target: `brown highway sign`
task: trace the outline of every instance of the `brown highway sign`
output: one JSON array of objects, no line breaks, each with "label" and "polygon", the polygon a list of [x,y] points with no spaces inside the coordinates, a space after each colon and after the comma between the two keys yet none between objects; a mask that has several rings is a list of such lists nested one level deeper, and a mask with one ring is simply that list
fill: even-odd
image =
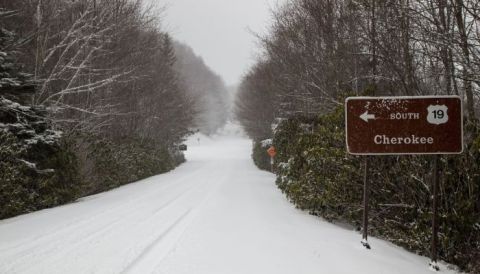
[{"label": "brown highway sign", "polygon": [[346,126],[346,143],[348,153],[356,155],[387,155],[410,154],[460,154],[463,150],[463,118],[462,99],[457,96],[423,96],[421,97],[353,97],[347,98],[345,104]]}]

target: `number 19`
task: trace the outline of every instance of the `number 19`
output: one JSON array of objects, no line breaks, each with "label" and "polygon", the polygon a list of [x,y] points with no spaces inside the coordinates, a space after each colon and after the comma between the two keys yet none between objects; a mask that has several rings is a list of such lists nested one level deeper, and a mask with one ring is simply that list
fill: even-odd
[{"label": "number 19", "polygon": [[433,110],[434,118],[437,119],[443,119],[445,116],[445,112],[442,110],[435,110],[434,112]]}]

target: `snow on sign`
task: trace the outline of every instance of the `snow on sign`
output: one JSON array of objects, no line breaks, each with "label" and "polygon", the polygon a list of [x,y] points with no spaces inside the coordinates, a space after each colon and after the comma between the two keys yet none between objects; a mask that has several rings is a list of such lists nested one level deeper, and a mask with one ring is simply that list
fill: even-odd
[{"label": "snow on sign", "polygon": [[346,123],[346,139],[347,149],[350,154],[361,155],[385,155],[408,154],[460,154],[463,150],[463,129],[462,100],[456,96],[432,96],[430,97],[351,97],[346,99],[345,107]]}]

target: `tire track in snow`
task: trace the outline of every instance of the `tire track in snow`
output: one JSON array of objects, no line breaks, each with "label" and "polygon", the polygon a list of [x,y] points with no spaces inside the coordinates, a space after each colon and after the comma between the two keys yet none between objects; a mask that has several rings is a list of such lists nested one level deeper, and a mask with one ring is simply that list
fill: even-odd
[{"label": "tire track in snow", "polygon": [[161,234],[142,251],[124,270],[119,273],[124,274],[128,273],[133,270],[152,249],[158,244],[171,232],[191,213],[192,209],[191,208],[187,210],[179,217],[179,218],[175,220],[172,225],[171,225]]},{"label": "tire track in snow", "polygon": [[[109,216],[113,212],[117,212],[125,208],[133,208],[130,206],[138,203],[138,202],[154,196],[159,194],[156,192],[168,191],[172,188],[178,187],[178,181],[169,181],[164,185],[162,185],[160,189],[155,189],[155,193],[148,193],[144,196],[139,196],[136,198],[128,200],[127,203],[121,203],[114,207],[109,207],[103,210],[92,215],[88,215],[88,218],[80,217],[76,218],[69,222],[60,226],[57,230],[56,228],[54,234],[51,233],[51,231],[47,232],[35,237],[35,239],[29,239],[14,246],[8,246],[4,248],[0,249],[0,256],[4,255],[4,253],[11,253],[12,249],[17,249],[23,247],[24,245],[28,245],[28,249],[32,248],[32,243],[40,243],[36,246],[41,246],[44,242],[48,241],[50,243],[50,238],[55,238],[63,233],[70,232],[71,228],[80,229],[85,226],[87,227],[96,220],[101,219],[105,216]],[[182,177],[181,181],[187,177],[191,177],[200,171],[199,167],[194,174],[188,174]]]},{"label": "tire track in snow", "polygon": [[[124,231],[120,228],[125,228],[127,227],[120,224],[125,223],[139,223],[140,220],[127,219],[123,217],[120,217],[104,226],[99,230],[93,232],[87,231],[81,235],[85,235],[87,236],[82,236],[80,241],[73,239],[68,242],[67,248],[63,248],[61,251],[65,256],[69,253],[76,250],[76,248],[82,246],[83,244],[91,242],[91,240],[99,239],[100,237],[104,236],[114,230],[117,232]],[[146,217],[149,219],[156,217],[156,215],[164,210],[168,209],[176,200],[178,200],[188,193],[181,193],[181,194],[161,205],[161,206],[153,210],[154,215]],[[51,266],[58,264],[58,260],[54,258],[39,258],[36,260],[41,260],[43,265],[44,264],[49,261]],[[42,251],[42,254],[49,254],[59,249],[58,245],[54,245],[51,249]],[[30,270],[34,270],[36,266],[34,267],[18,268],[23,272],[30,272]],[[130,213],[139,210],[138,208],[133,208]],[[66,241],[62,241],[63,244]]]},{"label": "tire track in snow", "polygon": [[[161,241],[154,240],[149,243],[147,252],[142,252],[142,256],[141,260],[136,260],[134,266],[127,267],[122,273],[126,273],[130,272],[137,273],[149,273],[154,271],[157,267],[156,262],[161,261],[174,249],[177,243],[182,237],[183,234],[196,218],[198,213],[205,203],[205,201],[209,199],[213,192],[217,189],[219,180],[215,180],[211,177],[206,180],[206,185],[201,184],[197,189],[205,189],[207,193],[200,195],[202,198],[190,207],[188,216],[184,217],[181,223],[177,224],[174,228],[170,229],[169,233],[172,234],[176,233],[179,235],[172,235],[172,237],[163,237]],[[166,244],[159,250],[155,250],[159,244],[168,241],[171,242]],[[131,271],[143,267],[147,267],[151,269],[147,272],[143,269],[139,271]],[[153,263],[148,261],[151,256],[158,256]]]},{"label": "tire track in snow", "polygon": [[[204,206],[214,194],[222,183],[228,178],[228,173],[221,173],[221,176],[214,176],[209,178],[205,194],[201,195],[203,197],[194,205],[196,206],[189,209],[187,214],[173,227],[168,228],[168,234],[179,233],[171,239],[168,239],[170,241],[170,245],[166,243],[166,247],[159,250],[155,250],[159,244],[167,241],[167,232],[159,236],[161,239],[157,238],[149,244],[141,254],[131,263],[121,272],[122,274],[131,273],[153,273],[159,266],[164,259],[175,249],[176,245],[181,239],[183,234],[198,216]],[[149,260],[151,256],[158,256],[153,263]],[[150,270],[142,269],[142,268],[147,268]]]},{"label": "tire track in snow", "polygon": [[[45,257],[49,254],[66,254],[89,240],[98,238],[114,229],[116,233],[122,231],[128,226],[119,226],[123,223],[128,224],[134,224],[143,220],[152,218],[164,209],[169,207],[173,203],[201,186],[196,184],[192,189],[192,182],[188,179],[195,176],[201,170],[201,166],[192,173],[186,175],[155,191],[131,200],[127,203],[103,211],[95,216],[81,221],[81,225],[71,223],[68,227],[63,227],[61,232],[50,234],[46,234],[38,239],[33,246],[31,244],[21,245],[24,249],[19,252],[11,254],[15,260],[9,260],[8,266],[4,265],[0,269],[5,268],[8,274],[19,270],[23,273],[32,269],[27,267],[22,267],[24,261],[29,260],[29,265],[37,266],[31,260],[38,261],[43,264],[48,261],[52,261],[55,258]],[[160,193],[171,191],[173,189],[181,193],[160,206],[148,211],[152,213],[148,215],[132,215],[135,212],[142,212],[143,208],[150,209],[149,199],[155,197]],[[120,210],[123,214],[113,220],[103,217]],[[103,219],[107,220],[107,224],[103,222],[99,231],[97,226],[91,226],[91,224]],[[63,234],[71,234],[71,228],[75,229],[75,238],[63,237]],[[130,206],[138,203],[141,200],[146,200],[139,206]],[[132,216],[125,218],[125,210],[127,214]],[[62,247],[67,246],[67,251]],[[116,228],[117,224],[121,229]]]},{"label": "tire track in snow", "polygon": [[[202,210],[210,200],[216,193],[221,186],[221,185],[225,183],[230,175],[234,167],[230,166],[228,172],[224,172],[216,181],[214,185],[209,191],[205,197],[200,203],[198,207],[195,208],[191,215],[193,215],[189,224],[190,226],[194,222],[196,218],[198,218]],[[157,273],[165,259],[168,257],[175,248],[177,243],[182,240],[180,236],[176,242],[164,255],[159,258],[158,263],[153,266],[151,273]],[[184,231],[184,232],[188,229],[188,225]]]}]

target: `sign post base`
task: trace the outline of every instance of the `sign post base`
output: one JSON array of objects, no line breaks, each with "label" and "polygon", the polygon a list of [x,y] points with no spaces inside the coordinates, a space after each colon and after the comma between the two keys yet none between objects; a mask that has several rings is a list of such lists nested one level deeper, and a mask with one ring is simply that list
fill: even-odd
[{"label": "sign post base", "polygon": [[361,243],[368,249],[372,249],[368,242],[368,233],[369,213],[369,182],[370,178],[369,177],[370,161],[369,156],[365,156],[364,165],[364,188],[363,207],[364,211],[363,212],[363,239]]},{"label": "sign post base", "polygon": [[440,271],[440,268],[437,262],[435,261],[431,261],[429,264],[429,266],[431,270],[436,272]]},{"label": "sign post base", "polygon": [[367,239],[363,239],[361,242],[361,243],[366,249],[370,250],[371,248],[370,244],[369,244]]},{"label": "sign post base", "polygon": [[439,162],[440,158],[439,154],[434,156],[433,181],[433,206],[432,215],[433,213],[432,222],[432,231],[431,254],[431,259],[430,268],[439,271],[440,269],[437,263],[438,255],[438,250],[437,252],[438,244],[438,197],[439,179],[440,175]]}]

